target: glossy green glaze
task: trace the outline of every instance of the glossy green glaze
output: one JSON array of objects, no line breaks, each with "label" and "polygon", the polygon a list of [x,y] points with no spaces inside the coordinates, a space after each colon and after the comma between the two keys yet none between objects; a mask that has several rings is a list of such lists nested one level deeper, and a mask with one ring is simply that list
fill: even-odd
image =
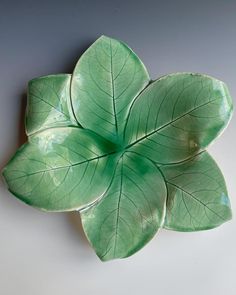
[{"label": "glossy green glaze", "polygon": [[207,76],[189,73],[179,73],[168,75],[150,84],[133,103],[127,122],[127,127],[125,131],[125,140],[131,149],[150,158],[157,163],[169,163],[181,161],[191,157],[202,149],[206,148],[209,143],[215,138],[228,122],[231,115],[232,107],[231,99],[226,86],[223,82]]},{"label": "glossy green glaze", "polygon": [[102,36],[81,56],[74,70],[71,83],[71,98],[76,118],[84,128],[87,128],[95,131],[102,136],[112,141],[122,141],[123,137],[124,127],[131,104],[133,100],[148,83],[150,79],[148,75],[147,71],[142,63],[132,50],[123,43],[107,37]]},{"label": "glossy green glaze", "polygon": [[85,210],[81,213],[84,230],[88,238],[95,249],[99,257],[104,260],[127,257],[138,250],[154,236],[158,228],[162,226],[165,218],[166,196],[166,185],[160,172],[156,165],[147,159],[130,152],[125,152],[120,158],[114,175],[111,184],[103,198],[97,205]]},{"label": "glossy green glaze", "polygon": [[173,165],[167,165],[160,168],[164,176],[167,185],[168,193],[167,209],[164,227],[169,229],[183,231],[193,231],[213,228],[232,218],[231,210],[224,179],[220,170],[214,161],[208,153],[204,151],[190,160],[185,162]]},{"label": "glossy green glaze", "polygon": [[4,173],[5,178],[12,193],[28,204],[49,211],[58,211],[77,210],[89,205],[103,195],[111,181],[114,168],[114,154],[109,154],[112,149],[112,145],[104,140],[96,134],[88,130],[71,127],[58,127],[60,128],[48,129],[29,137],[29,142],[24,145],[19,149],[14,157],[9,163]]},{"label": "glossy green glaze", "polygon": [[50,211],[60,211],[79,210],[86,235],[99,257],[103,260],[127,257],[142,248],[155,234],[160,227],[182,231],[195,231],[216,227],[231,218],[231,210],[224,179],[219,169],[205,149],[222,131],[232,116],[232,101],[226,85],[222,82],[209,76],[191,73],[180,73],[168,75],[151,82],[147,71],[135,53],[122,42],[102,36],[81,56],[72,75],[65,74],[42,77],[30,81],[28,88],[28,102],[26,116],[26,129],[29,140],[16,153],[5,168],[3,174],[11,192],[24,202],[40,209]]},{"label": "glossy green glaze", "polygon": [[28,136],[36,132],[49,128],[64,126],[77,126],[76,118],[74,117],[70,101],[68,98],[70,97],[70,87],[71,75],[65,74],[59,75],[52,75],[31,80],[28,85],[28,97],[26,113],[26,132]]}]

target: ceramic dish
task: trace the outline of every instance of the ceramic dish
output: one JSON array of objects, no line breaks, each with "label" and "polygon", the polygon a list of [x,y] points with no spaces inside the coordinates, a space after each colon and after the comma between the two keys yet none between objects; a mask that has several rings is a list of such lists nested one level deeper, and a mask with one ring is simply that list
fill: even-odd
[{"label": "ceramic dish", "polygon": [[29,140],[16,153],[4,169],[3,174],[9,189],[17,198],[34,207],[48,211],[79,211],[85,233],[100,259],[105,260],[127,257],[140,249],[162,228],[180,231],[195,231],[214,228],[231,218],[231,210],[224,179],[217,165],[206,150],[207,146],[220,134],[231,118],[232,112],[232,102],[227,86],[222,82],[209,76],[192,73],[179,73],[167,75],[156,80],[151,80],[145,67],[135,53],[125,43],[103,36],[90,46],[79,60],[72,75],[68,74],[51,75],[30,80],[28,87],[28,102],[26,114],[26,130]]}]

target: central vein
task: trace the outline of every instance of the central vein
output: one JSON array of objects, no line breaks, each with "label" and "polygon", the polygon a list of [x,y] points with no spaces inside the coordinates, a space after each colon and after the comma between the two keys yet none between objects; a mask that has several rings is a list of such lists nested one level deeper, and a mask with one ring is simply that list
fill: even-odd
[{"label": "central vein", "polygon": [[122,155],[121,162],[122,160],[121,166],[122,164],[121,168],[120,183],[119,197],[118,198],[117,209],[116,224],[115,239],[114,252],[114,256],[116,253],[117,242],[118,232],[120,213],[120,205],[122,196],[123,186],[123,157]]},{"label": "central vein", "polygon": [[118,134],[118,130],[117,117],[116,110],[115,93],[114,81],[113,72],[113,54],[111,40],[110,42],[110,48],[111,56],[110,54],[111,58],[110,63],[111,68],[110,66],[111,77],[112,91],[113,108],[115,123],[116,136]]}]

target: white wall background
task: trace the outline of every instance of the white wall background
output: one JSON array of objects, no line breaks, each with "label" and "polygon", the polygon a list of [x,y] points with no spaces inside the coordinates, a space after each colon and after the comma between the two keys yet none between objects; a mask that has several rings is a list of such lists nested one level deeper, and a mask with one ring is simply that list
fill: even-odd
[{"label": "white wall background", "polygon": [[[23,111],[25,107],[25,93],[28,80],[36,76],[62,72],[71,72],[76,61],[84,49],[102,33],[125,41],[135,50],[146,65],[153,78],[167,73],[179,71],[190,71],[206,73],[224,80],[228,85],[234,98],[236,98],[236,1],[142,1],[90,1],[25,1],[1,0],[0,7],[0,163],[2,168],[9,158],[25,139],[23,128]],[[236,218],[214,230],[194,233],[181,233],[161,230],[153,240],[142,250],[128,259],[103,263],[98,259],[84,237],[77,214],[43,213],[25,205],[13,197],[1,182],[0,189],[0,295],[46,295],[89,294],[116,295],[121,294],[210,295],[236,295]],[[232,203],[234,215],[236,211],[236,175],[235,171],[236,155],[236,119],[235,115],[228,128],[209,150],[215,158],[224,173]]]}]

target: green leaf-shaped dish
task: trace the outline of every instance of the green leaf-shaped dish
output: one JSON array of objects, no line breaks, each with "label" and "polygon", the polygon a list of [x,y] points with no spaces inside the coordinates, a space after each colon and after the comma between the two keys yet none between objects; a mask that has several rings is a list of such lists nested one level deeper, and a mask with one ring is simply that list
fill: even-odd
[{"label": "green leaf-shaped dish", "polygon": [[144,65],[133,51],[125,44],[117,40],[102,36],[81,56],[72,75],[64,74],[47,76],[31,80],[28,86],[28,102],[26,116],[26,130],[29,141],[19,149],[4,169],[3,174],[10,190],[14,195],[29,205],[48,211],[64,211],[79,210],[86,235],[97,254],[103,260],[127,257],[140,249],[155,235],[159,228],[164,228],[181,231],[194,231],[214,228],[231,218],[231,210],[224,179],[217,165],[205,149],[222,131],[232,116],[232,101],[226,85],[217,79],[205,75],[190,73],[176,73],[151,81]]}]

